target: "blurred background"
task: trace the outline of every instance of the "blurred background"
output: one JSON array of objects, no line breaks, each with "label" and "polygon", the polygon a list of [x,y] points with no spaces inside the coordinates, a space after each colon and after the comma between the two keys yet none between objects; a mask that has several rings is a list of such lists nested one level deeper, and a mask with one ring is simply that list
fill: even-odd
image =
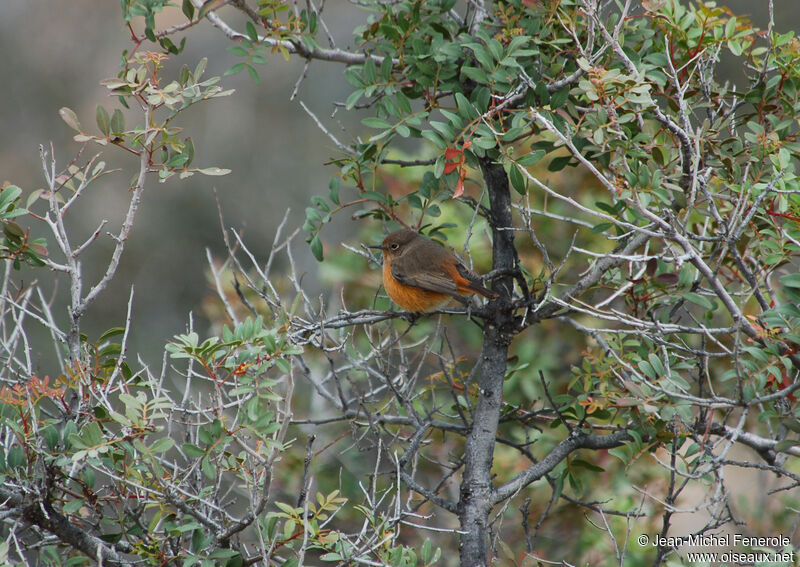
[{"label": "blurred background", "polygon": [[[85,331],[95,340],[105,329],[124,323],[130,283],[135,284],[134,322],[150,331],[133,337],[132,350],[158,362],[165,341],[186,328],[189,311],[194,311],[197,330],[204,335],[207,324],[197,310],[210,289],[207,283],[206,247],[219,259],[225,256],[215,192],[219,198],[225,225],[242,231],[249,246],[263,261],[282,217],[289,211],[288,233],[301,226],[310,195],[325,191],[335,168],[323,163],[335,154],[335,148],[298,104],[300,100],[347,141],[359,119],[342,113],[330,120],[334,100],[344,100],[348,93],[341,65],[311,64],[294,102],[288,101],[305,64],[297,59],[287,62],[277,53],[266,66],[259,66],[261,84],[254,84],[246,73],[222,78],[224,89],[236,89],[235,95],[200,104],[181,114],[178,124],[195,141],[197,167],[218,166],[233,170],[227,177],[197,176],[181,181],[174,178],[160,185],[155,174],[148,178],[144,199],[116,278],[86,316]],[[8,181],[21,187],[26,194],[45,185],[38,146],[53,144],[59,170],[69,163],[81,147],[71,139],[74,133],[60,118],[57,111],[64,106],[74,110],[86,131],[96,132],[95,109],[98,103],[112,109],[120,106],[98,82],[119,73],[122,51],[133,47],[117,2],[80,0],[58,4],[42,0],[3,0],[0,4],[0,74],[6,78],[0,96],[0,182]],[[80,208],[67,219],[77,244],[92,233],[103,218],[109,221],[105,231],[117,233],[127,207],[129,182],[136,166],[135,159],[118,149],[88,145],[81,159],[103,150],[103,161],[122,170],[89,187]],[[169,80],[184,63],[192,69],[203,56],[209,59],[205,77],[220,76],[239,60],[225,50],[232,44],[218,31],[205,22],[191,30],[185,51],[172,57],[164,74]],[[105,235],[84,256],[85,290],[103,274],[114,242]],[[352,18],[362,14],[344,2],[327,20],[340,47],[351,47]],[[296,239],[295,255],[305,275],[304,283],[319,291],[318,265],[308,251],[302,232]],[[324,232],[326,242],[338,242],[357,228],[336,222]],[[160,14],[158,29],[186,21],[179,9]],[[22,270],[20,280],[43,277],[42,271]],[[233,23],[243,23],[229,7],[223,13]],[[66,310],[59,306],[54,315],[66,321]],[[156,49],[146,43],[140,49]]]},{"label": "blurred background", "polygon": [[[338,153],[333,143],[323,135],[297,102],[301,100],[345,143],[362,132],[360,118],[341,111],[332,116],[335,101],[344,101],[349,91],[341,65],[312,62],[295,100],[289,100],[305,64],[298,59],[287,62],[277,53],[266,66],[258,66],[262,83],[254,84],[246,73],[223,78],[222,86],[238,91],[232,96],[200,104],[181,115],[179,123],[198,149],[194,165],[227,167],[233,172],[225,177],[196,177],[159,184],[155,176],[148,179],[144,200],[118,273],[111,287],[103,294],[85,319],[85,331],[94,339],[109,327],[124,324],[130,282],[135,285],[134,325],[150,330],[132,337],[131,349],[156,362],[166,339],[186,329],[189,311],[195,312],[196,329],[205,336],[208,324],[199,311],[203,300],[211,291],[207,283],[206,247],[218,258],[225,258],[215,192],[219,198],[225,226],[243,230],[247,243],[264,259],[278,224],[289,209],[288,229],[301,226],[311,194],[324,193],[335,168],[323,164]],[[117,103],[98,82],[118,74],[122,51],[133,46],[117,2],[82,0],[55,3],[47,0],[1,0],[0,15],[0,76],[5,78],[0,97],[0,179],[21,186],[26,194],[44,185],[38,146],[53,143],[59,167],[66,165],[81,147],[71,139],[74,133],[59,117],[58,108],[72,107],[87,130],[93,131],[96,104],[116,109]],[[103,160],[122,171],[90,187],[80,209],[69,219],[76,243],[92,233],[102,219],[108,219],[107,231],[118,231],[127,204],[128,186],[136,164],[117,148],[105,148]],[[185,63],[193,68],[201,57],[209,57],[207,76],[221,75],[239,60],[225,50],[232,44],[206,21],[189,31],[186,51],[172,58],[165,76]],[[340,48],[353,48],[352,31],[367,15],[347,2],[339,0],[326,3],[326,23]],[[344,240],[356,245],[364,221],[349,221],[349,215],[340,215],[321,234],[329,252]],[[113,242],[105,236],[84,257],[87,290],[104,272]],[[324,289],[318,276],[320,265],[312,258],[300,234],[294,251],[312,295]],[[775,0],[776,29],[781,32],[795,30],[800,22],[800,4],[795,0]],[[721,3],[763,27],[767,21],[767,2],[732,0]],[[163,13],[157,21],[159,30],[186,20],[178,9]],[[219,13],[232,24],[243,23],[234,9],[225,8]],[[22,281],[43,275],[24,270],[18,275]],[[84,159],[103,148],[91,145],[85,150]],[[55,315],[66,320],[66,309],[58,306]],[[738,69],[727,70],[735,82]]]}]

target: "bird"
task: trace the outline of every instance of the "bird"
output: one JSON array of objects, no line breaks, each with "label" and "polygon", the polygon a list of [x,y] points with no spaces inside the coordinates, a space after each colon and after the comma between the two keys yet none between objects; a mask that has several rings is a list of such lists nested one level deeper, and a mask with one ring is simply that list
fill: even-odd
[{"label": "bird", "polygon": [[499,294],[483,286],[480,278],[463,264],[457,257],[440,245],[412,230],[402,229],[389,233],[380,245],[373,245],[368,248],[381,249],[383,256],[383,264],[382,273],[384,286],[391,300],[404,310],[415,313],[425,313],[434,311],[454,298],[465,304],[469,303],[463,296],[478,294],[491,299],[497,298]]}]

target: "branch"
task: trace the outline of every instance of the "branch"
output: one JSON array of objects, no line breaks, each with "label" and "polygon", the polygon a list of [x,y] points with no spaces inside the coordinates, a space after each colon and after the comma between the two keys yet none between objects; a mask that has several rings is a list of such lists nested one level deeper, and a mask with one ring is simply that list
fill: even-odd
[{"label": "branch", "polygon": [[[622,243],[615,249],[614,254],[598,259],[585,275],[574,284],[562,297],[561,301],[565,303],[578,297],[595,284],[610,270],[624,263],[622,256],[630,254],[645,244],[651,236],[645,232],[638,232],[626,243]],[[541,307],[535,315],[539,320],[551,317],[562,307],[557,301],[552,301]],[[618,252],[619,256],[615,256]]]},{"label": "branch", "polygon": [[[143,149],[140,156],[140,164],[138,177],[131,189],[131,196],[127,213],[119,233],[115,238],[116,242],[115,248],[105,274],[91,289],[88,294],[73,307],[72,316],[74,320],[81,317],[90,303],[103,291],[114,276],[126,243],[133,225],[134,219],[140,203],[149,161],[149,153]],[[149,110],[146,114],[145,124],[149,123]]]},{"label": "branch", "polygon": [[433,492],[416,482],[410,474],[404,470],[400,470],[400,474],[403,481],[408,487],[436,505],[454,514],[458,514],[458,506],[453,502],[443,498],[433,493]]},{"label": "branch", "polygon": [[[259,35],[258,41],[271,47],[284,49],[290,53],[298,55],[306,59],[311,59],[342,63],[348,65],[355,65],[362,64],[370,58],[379,65],[385,60],[383,56],[349,52],[341,49],[308,48],[299,41],[281,40]],[[235,30],[219,17],[214,11],[210,11],[205,17],[215,27],[224,33],[229,39],[238,41],[248,36]],[[197,10],[201,9],[203,4],[202,0],[190,0]],[[396,64],[400,63],[399,59],[392,62]]]},{"label": "branch", "polygon": [[542,460],[499,487],[493,491],[493,504],[496,504],[514,495],[525,487],[552,471],[563,459],[576,450],[581,449],[607,449],[619,446],[633,439],[625,429],[608,435],[597,435],[580,432],[574,433],[562,441]]},{"label": "branch", "polygon": [[69,519],[54,509],[50,503],[36,498],[28,498],[0,486],[0,497],[3,501],[3,508],[10,508],[23,520],[56,536],[63,543],[81,552],[101,565],[132,566],[133,564],[123,559],[115,548],[124,548],[126,544],[119,543],[115,546],[111,546],[73,525]]},{"label": "branch", "polygon": [[779,441],[766,438],[719,423],[712,423],[709,428],[705,423],[699,423],[695,429],[701,435],[708,427],[708,431],[712,434],[720,436],[737,441],[753,449],[760,455],[770,464],[774,464],[775,457],[777,452],[782,452],[796,457],[800,457],[800,447],[796,446],[792,446],[780,451],[776,451],[775,448]]}]

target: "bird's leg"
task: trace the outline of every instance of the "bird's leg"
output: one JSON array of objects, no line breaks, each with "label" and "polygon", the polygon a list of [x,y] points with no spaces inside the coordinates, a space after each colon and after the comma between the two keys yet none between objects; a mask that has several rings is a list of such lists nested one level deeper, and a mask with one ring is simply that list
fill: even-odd
[{"label": "bird's leg", "polygon": [[399,312],[399,316],[410,323],[409,330],[415,324],[422,314],[409,311],[404,312]]}]

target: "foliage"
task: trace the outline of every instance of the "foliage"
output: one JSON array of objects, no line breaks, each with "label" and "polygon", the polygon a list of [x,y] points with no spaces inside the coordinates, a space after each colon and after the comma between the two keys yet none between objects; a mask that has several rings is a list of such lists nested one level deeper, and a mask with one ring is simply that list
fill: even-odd
[{"label": "foliage", "polygon": [[116,95],[123,106],[129,108],[129,100],[148,109],[146,125],[125,129],[125,116],[120,108],[115,109],[111,115],[104,106],[98,105],[96,112],[96,124],[102,136],[88,134],[84,132],[74,112],[67,108],[62,108],[60,113],[65,122],[79,133],[74,136],[76,142],[92,141],[103,146],[112,143],[137,155],[145,148],[149,155],[149,169],[158,171],[159,180],[164,181],[177,173],[182,180],[197,172],[212,176],[228,174],[229,170],[213,167],[197,169],[190,169],[194,156],[194,146],[191,138],[179,139],[181,129],[172,125],[172,121],[180,112],[197,103],[219,97],[229,96],[233,91],[225,91],[218,86],[219,78],[215,77],[201,81],[207,61],[202,59],[192,71],[185,65],[181,70],[177,79],[162,87],[160,74],[168,55],[151,52],[137,52],[129,58],[117,78],[107,79],[102,82],[112,95]]},{"label": "foliage", "polygon": [[[22,191],[10,184],[0,194],[0,219],[7,230],[3,258],[48,266],[69,280],[69,323],[62,329],[38,286],[3,292],[0,415],[5,440],[0,460],[7,540],[0,553],[50,562],[301,565],[305,562],[382,565],[583,563],[670,565],[692,548],[667,535],[687,536],[679,522],[689,515],[700,537],[749,524],[755,536],[788,534],[797,514],[800,349],[800,213],[798,104],[800,44],[793,34],[759,29],[717,4],[663,0],[606,4],[587,0],[474,2],[404,0],[360,2],[368,17],[354,29],[358,50],[344,51],[331,44],[320,7],[267,0],[228,3],[246,19],[238,32],[219,9],[226,3],[183,1],[184,24],[159,31],[156,18],[168,1],[124,0],[121,9],[135,42],[118,76],[103,83],[125,108],[142,116],[141,126],[127,127],[123,110],[96,109],[97,135],[86,132],[72,110],[60,111],[78,142],[117,146],[139,160],[129,208],[104,277],[83,294],[79,254],[100,235],[75,248],[60,218],[106,169],[96,157],[59,173],[43,154],[48,189],[17,209]],[[204,341],[192,328],[167,345],[170,361],[159,370],[126,354],[130,325],[112,329],[93,342],[81,333],[81,318],[114,275],[146,178],[226,173],[220,168],[191,168],[195,147],[175,123],[185,107],[232,93],[203,76],[206,61],[164,79],[166,54],[138,50],[146,40],[177,55],[172,37],[206,19],[224,34],[237,61],[227,74],[246,70],[256,84],[272,53],[343,65],[350,94],[340,105],[361,115],[362,135],[344,143],[311,114],[339,150],[329,188],[311,200],[303,227],[312,252],[328,269],[351,275],[344,305],[308,296],[292,257],[293,236],[280,227],[266,263],[258,263],[239,234],[225,232],[231,256],[223,267],[212,265],[213,280],[229,324]],[[386,300],[356,283],[377,259],[366,249],[326,250],[325,225],[347,210],[362,227],[364,240],[378,241],[379,228],[413,227],[463,254],[492,246],[491,265],[481,266],[499,299],[424,317],[389,310]],[[31,325],[43,326],[59,346],[57,377],[42,376],[26,349]],[[10,218],[24,217],[49,229],[61,259],[55,259]],[[758,498],[748,502],[736,479],[758,472]],[[725,81],[718,70],[723,58],[736,60],[743,76]],[[291,273],[274,273],[273,260],[284,253]],[[137,17],[145,21],[143,38],[132,32]]]},{"label": "foliage", "polygon": [[45,239],[30,240],[30,230],[25,230],[12,219],[28,214],[28,210],[18,206],[22,191],[19,187],[6,183],[0,190],[0,222],[3,228],[3,241],[0,245],[0,259],[10,259],[15,269],[19,269],[23,262],[36,266],[44,265],[41,257],[47,253]]}]

